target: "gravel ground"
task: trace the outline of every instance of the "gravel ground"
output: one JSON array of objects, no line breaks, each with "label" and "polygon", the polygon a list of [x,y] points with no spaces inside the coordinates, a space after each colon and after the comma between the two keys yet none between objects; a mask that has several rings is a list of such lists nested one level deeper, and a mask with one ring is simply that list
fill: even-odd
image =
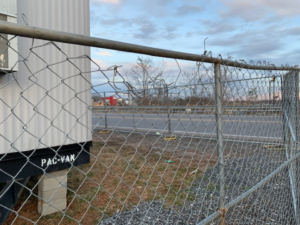
[{"label": "gravel ground", "polygon": [[[197,224],[218,209],[218,186],[219,180],[217,168],[216,166],[205,171],[205,173],[193,183],[193,187],[189,191],[195,197],[194,200],[187,200],[184,205],[180,206],[167,207],[160,201],[144,202],[134,207],[130,210],[115,215],[100,222],[102,225],[114,224],[118,225],[127,224],[138,225],[145,224]],[[277,175],[269,182],[256,192],[230,210],[226,215],[226,224],[296,224],[294,217],[294,212],[287,168]],[[248,190],[273,171],[284,162],[285,158],[284,151],[280,150],[265,149],[261,146],[253,145],[248,145],[234,144],[237,149],[249,149],[254,153],[242,156],[238,155],[240,151],[236,151],[225,159],[224,172],[225,170],[225,192],[226,190],[225,203],[229,202]],[[224,145],[233,149],[233,142],[228,142]]]}]

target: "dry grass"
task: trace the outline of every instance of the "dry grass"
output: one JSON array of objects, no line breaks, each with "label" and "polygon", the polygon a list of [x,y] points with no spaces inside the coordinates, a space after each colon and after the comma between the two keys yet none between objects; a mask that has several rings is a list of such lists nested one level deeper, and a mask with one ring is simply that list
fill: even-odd
[{"label": "dry grass", "polygon": [[[68,175],[68,207],[65,211],[64,214],[60,212],[40,218],[40,214],[37,213],[37,199],[32,196],[23,206],[21,201],[15,209],[19,210],[18,214],[34,221],[39,220],[38,224],[72,224],[78,224],[75,220],[79,221],[83,224],[98,224],[99,220],[104,219],[116,213],[129,209],[133,206],[145,201],[159,200],[164,202],[165,207],[171,207],[175,205],[184,205],[186,200],[191,200],[195,197],[189,191],[194,180],[198,178],[208,168],[216,164],[216,155],[214,149],[210,149],[206,146],[186,140],[186,142],[180,141],[166,142],[162,137],[152,136],[133,135],[124,137],[122,134],[104,134],[102,135],[96,135],[94,139],[94,145],[91,150],[91,162],[88,164],[72,168]],[[18,217],[14,224],[33,224],[19,217]],[[6,224],[10,224],[14,220],[14,215],[12,214]],[[195,174],[189,175],[193,170],[198,170]],[[171,160],[175,162],[168,163],[164,160]]]}]

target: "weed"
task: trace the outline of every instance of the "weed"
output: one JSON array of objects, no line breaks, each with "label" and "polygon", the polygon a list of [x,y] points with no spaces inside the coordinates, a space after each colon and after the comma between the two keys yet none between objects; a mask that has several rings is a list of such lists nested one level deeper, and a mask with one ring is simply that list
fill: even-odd
[{"label": "weed", "polygon": [[205,176],[202,178],[205,180],[209,180],[209,178]]},{"label": "weed", "polygon": [[241,188],[243,189],[241,190],[246,191],[251,189],[251,187],[247,186],[246,186]]},{"label": "weed", "polygon": [[91,172],[88,172],[87,176],[89,177],[93,177],[94,176],[94,172],[90,171]]},{"label": "weed", "polygon": [[207,186],[207,189],[211,190],[215,190],[217,187],[217,185],[213,182],[209,182]]}]

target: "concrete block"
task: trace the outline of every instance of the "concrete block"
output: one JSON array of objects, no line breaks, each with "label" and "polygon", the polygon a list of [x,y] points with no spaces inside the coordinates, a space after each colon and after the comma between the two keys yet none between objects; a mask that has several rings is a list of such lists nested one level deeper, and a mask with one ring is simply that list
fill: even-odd
[{"label": "concrete block", "polygon": [[40,178],[38,186],[38,195],[40,199],[39,198],[38,205],[38,212],[44,215],[48,215],[65,209],[67,205],[67,201],[66,196],[67,198],[67,171],[69,170],[64,170],[60,171],[52,172],[43,176],[40,176]]},{"label": "concrete block", "polygon": [[40,179],[38,186],[38,188],[42,190],[42,191],[46,191],[59,188],[60,187],[67,187],[67,177],[63,176],[58,177],[49,179]]},{"label": "concrete block", "polygon": [[53,189],[57,189],[57,188],[62,186],[66,187],[67,185],[67,174],[68,170],[67,169],[65,170],[57,171],[46,174],[43,177],[41,174],[40,179],[38,186],[38,188],[42,190],[43,191],[47,191]]},{"label": "concrete block", "polygon": [[53,172],[48,173],[44,175],[41,175],[40,174],[40,178],[43,176],[43,179],[50,179],[54,177],[58,177],[65,176],[67,174],[68,170],[69,169],[64,169],[66,170],[61,170]]},{"label": "concrete block", "polygon": [[67,188],[65,187],[60,187],[58,188],[45,191],[42,191],[40,188],[38,191],[38,196],[44,200],[45,201],[55,201],[61,199],[66,198],[67,194]]},{"label": "concrete block", "polygon": [[60,199],[55,201],[52,201],[48,203],[44,201],[40,200],[38,202],[38,212],[44,216],[60,211],[66,209],[67,205],[67,200],[65,197],[64,199]]}]

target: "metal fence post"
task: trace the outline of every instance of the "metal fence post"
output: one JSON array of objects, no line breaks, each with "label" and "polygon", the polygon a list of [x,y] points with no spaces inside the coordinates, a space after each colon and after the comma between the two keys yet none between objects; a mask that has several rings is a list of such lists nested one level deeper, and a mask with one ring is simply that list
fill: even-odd
[{"label": "metal fence post", "polygon": [[272,101],[271,100],[271,81],[269,81],[269,102],[268,100],[269,104],[270,105]]},{"label": "metal fence post", "polygon": [[[298,126],[298,119],[299,89],[299,76],[298,71],[292,71],[288,73],[283,77],[283,97],[282,95],[283,102],[283,125],[284,145],[286,149],[286,154],[287,160],[291,158],[298,153],[298,143],[297,145],[298,136],[297,132]],[[298,171],[299,171],[298,167],[299,161],[297,158],[296,161],[289,165],[289,170],[288,170],[290,181],[291,192],[293,200],[293,204],[295,216],[296,224],[298,225],[300,224],[299,211],[299,193],[298,189],[299,185]]]},{"label": "metal fence post", "polygon": [[[296,71],[295,74],[295,82],[296,88],[295,92],[296,104],[296,124],[295,128],[296,138],[295,148],[296,148],[295,154],[297,154],[299,151],[299,143],[298,145],[299,139],[299,97],[299,71]],[[296,173],[295,177],[296,181],[295,180],[296,190],[296,196],[297,206],[296,212],[297,214],[299,213],[300,201],[300,189],[299,191],[300,185],[300,164],[299,159],[297,159],[295,165],[296,163]],[[297,216],[296,220],[299,225],[300,222],[300,218],[299,220],[300,215],[295,215]],[[300,67],[297,65],[294,67],[298,69]]]},{"label": "metal fence post", "polygon": [[105,115],[105,130],[107,130],[107,113],[106,100],[106,94],[104,91],[104,101]]},{"label": "metal fence post", "polygon": [[136,128],[135,123],[135,108],[133,106],[132,110],[133,108],[133,127]]},{"label": "metal fence post", "polygon": [[225,210],[224,205],[225,191],[224,187],[225,183],[224,168],[223,144],[222,125],[222,98],[221,81],[220,64],[218,63],[214,64],[215,84],[215,104],[216,109],[215,113],[216,117],[216,121],[217,145],[218,162],[219,180],[219,190],[220,194],[219,199],[219,210],[224,213],[220,220],[220,225],[224,225],[225,223]]},{"label": "metal fence post", "polygon": [[167,90],[167,109],[168,123],[168,129],[169,137],[171,138],[172,131],[171,127],[170,112],[170,104],[169,100],[168,89]]},{"label": "metal fence post", "polygon": [[[298,120],[299,112],[299,71],[296,71],[295,73],[295,77],[296,93],[296,97],[295,95],[296,99],[296,132],[295,130],[296,134],[297,142],[299,141],[299,118]],[[296,64],[295,68],[299,68],[298,64],[297,66]]]}]

